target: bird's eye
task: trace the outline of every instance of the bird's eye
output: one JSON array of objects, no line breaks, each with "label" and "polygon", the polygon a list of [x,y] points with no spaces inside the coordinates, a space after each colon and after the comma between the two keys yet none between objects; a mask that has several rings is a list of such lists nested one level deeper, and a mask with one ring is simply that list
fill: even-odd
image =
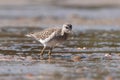
[{"label": "bird's eye", "polygon": [[66,29],[69,29],[67,26]]}]

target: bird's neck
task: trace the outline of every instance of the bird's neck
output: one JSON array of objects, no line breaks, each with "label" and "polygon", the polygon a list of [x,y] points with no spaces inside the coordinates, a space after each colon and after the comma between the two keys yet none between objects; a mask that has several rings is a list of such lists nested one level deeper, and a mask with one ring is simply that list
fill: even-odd
[{"label": "bird's neck", "polygon": [[61,33],[62,36],[66,33],[62,30]]},{"label": "bird's neck", "polygon": [[64,34],[63,30],[61,33],[62,37]]},{"label": "bird's neck", "polygon": [[65,33],[63,30],[61,33],[61,37],[62,36],[66,38],[68,37],[68,33]]},{"label": "bird's neck", "polygon": [[61,34],[62,36],[66,34],[63,29],[62,31],[61,29]]}]

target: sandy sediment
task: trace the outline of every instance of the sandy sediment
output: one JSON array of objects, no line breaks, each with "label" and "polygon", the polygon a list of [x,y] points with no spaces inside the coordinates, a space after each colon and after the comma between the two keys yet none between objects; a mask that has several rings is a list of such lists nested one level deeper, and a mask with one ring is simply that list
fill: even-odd
[{"label": "sandy sediment", "polygon": [[56,4],[61,6],[72,7],[79,7],[88,8],[101,7],[111,7],[109,6],[113,7],[120,6],[120,0],[113,0],[115,1],[111,0],[59,0],[61,1],[56,1]]},{"label": "sandy sediment", "polygon": [[77,25],[115,25],[120,26],[120,19],[119,18],[117,19],[91,19],[77,18],[79,17],[75,18],[77,17],[74,18],[70,17],[72,18],[69,17],[65,19],[61,19],[57,18],[57,19],[53,17],[49,18],[45,18],[41,19],[37,18],[28,18],[14,19],[8,19],[0,20],[0,27],[7,27],[11,26],[18,27],[24,27],[24,26],[28,27],[26,26],[31,27],[31,26],[40,27],[42,25],[53,25],[54,24],[55,25],[60,24],[69,23]]},{"label": "sandy sediment", "polygon": [[0,6],[7,6],[11,5],[12,6],[17,5],[15,6],[20,5],[26,5],[39,4],[37,5],[46,4],[52,4],[53,6],[53,4],[57,5],[66,6],[70,6],[74,7],[72,6],[77,7],[95,7],[110,6],[120,6],[120,0],[0,0]]}]

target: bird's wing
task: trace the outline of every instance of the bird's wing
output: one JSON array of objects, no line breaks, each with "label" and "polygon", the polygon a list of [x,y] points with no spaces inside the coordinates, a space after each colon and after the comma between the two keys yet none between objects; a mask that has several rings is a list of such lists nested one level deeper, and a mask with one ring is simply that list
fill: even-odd
[{"label": "bird's wing", "polygon": [[[30,35],[35,38],[39,40],[40,39],[44,40],[45,39],[49,37],[49,36],[53,36],[56,35],[56,32],[57,34],[60,30],[60,28],[49,28],[47,29],[46,29],[40,32],[37,32],[29,34]],[[53,34],[54,32],[54,35]]]}]

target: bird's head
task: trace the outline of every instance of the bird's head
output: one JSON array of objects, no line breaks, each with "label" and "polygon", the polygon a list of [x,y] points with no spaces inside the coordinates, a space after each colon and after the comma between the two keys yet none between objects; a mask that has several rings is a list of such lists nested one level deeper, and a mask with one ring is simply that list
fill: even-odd
[{"label": "bird's head", "polygon": [[63,24],[62,32],[63,31],[65,33],[71,33],[72,29],[72,25],[70,24]]}]

